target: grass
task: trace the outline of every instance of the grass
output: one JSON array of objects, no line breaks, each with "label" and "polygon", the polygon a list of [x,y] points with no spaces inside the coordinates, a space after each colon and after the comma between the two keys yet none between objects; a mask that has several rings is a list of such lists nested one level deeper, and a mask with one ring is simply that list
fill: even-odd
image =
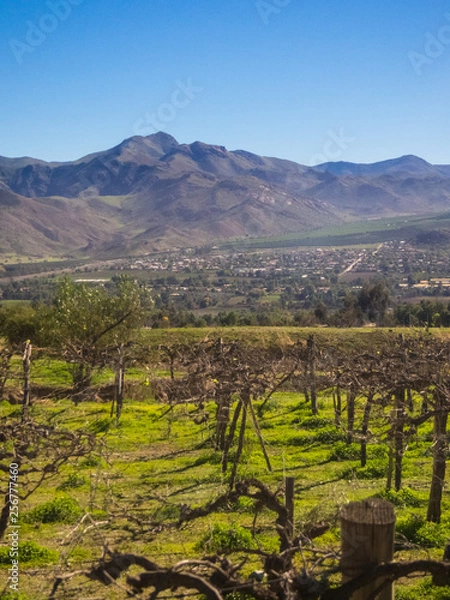
[{"label": "grass", "polygon": [[[221,472],[221,456],[210,443],[214,427],[215,404],[207,403],[204,408],[210,419],[200,424],[193,422],[194,407],[179,405],[167,413],[167,406],[150,399],[140,401],[126,399],[120,423],[110,416],[110,404],[86,402],[76,406],[69,400],[35,402],[31,410],[36,421],[74,431],[84,429],[97,434],[100,443],[93,455],[71,460],[52,478],[20,504],[22,544],[37,543],[42,550],[34,563],[23,562],[21,573],[22,600],[42,600],[48,597],[56,561],[59,572],[86,568],[91,561],[100,558],[103,544],[120,551],[140,553],[162,565],[168,565],[188,557],[199,557],[210,549],[239,543],[274,551],[278,545],[272,513],[264,509],[255,520],[255,504],[251,499],[243,498],[219,512],[197,520],[182,528],[166,527],[178,519],[183,505],[194,507],[205,505],[227,489],[228,475]],[[450,524],[448,495],[444,497],[443,524],[437,527],[424,522],[431,474],[432,423],[423,424],[410,444],[404,458],[405,488],[399,493],[385,492],[386,449],[384,445],[385,426],[380,419],[372,424],[373,442],[368,447],[368,466],[363,471],[359,464],[359,444],[345,444],[345,432],[335,427],[330,393],[321,393],[319,398],[320,414],[314,418],[302,394],[285,391],[273,394],[260,425],[273,468],[268,472],[255,431],[250,426],[246,434],[242,461],[238,470],[238,478],[257,477],[274,491],[281,485],[285,476],[295,476],[295,528],[300,533],[308,524],[327,521],[331,529],[315,542],[323,549],[339,547],[338,512],[343,503],[376,495],[389,499],[396,507],[401,532],[414,544],[419,543],[425,550],[414,550],[416,556],[441,558],[443,541]],[[213,336],[248,335],[249,343],[276,343],[306,336],[310,331],[292,328],[283,330],[249,328],[246,332],[225,328]],[[80,577],[66,584],[61,598],[123,598],[123,592],[115,587],[106,588]],[[34,363],[34,376],[50,385],[62,385],[68,381],[64,362],[39,360]],[[344,344],[366,339],[367,330],[339,331],[339,340]],[[425,580],[419,584],[397,585],[399,599],[413,598],[411,590],[425,589]],[[183,341],[198,339],[199,330],[176,331],[164,330],[164,339],[183,335]],[[0,418],[21,414],[19,409],[4,401],[0,405]],[[254,556],[243,569],[244,575],[261,566]],[[147,332],[154,343],[159,343],[160,331]],[[338,332],[315,330],[325,340]],[[396,559],[406,559],[412,554],[402,550]],[[77,520],[87,513],[91,516],[77,527]],[[445,596],[421,594],[425,597],[442,600]],[[0,578],[5,574],[6,565],[0,566]],[[156,526],[157,521],[167,524],[163,530]],[[4,542],[0,547],[0,557],[6,551]],[[138,379],[142,374],[136,369],[132,375]],[[378,331],[381,338],[390,332]]]}]

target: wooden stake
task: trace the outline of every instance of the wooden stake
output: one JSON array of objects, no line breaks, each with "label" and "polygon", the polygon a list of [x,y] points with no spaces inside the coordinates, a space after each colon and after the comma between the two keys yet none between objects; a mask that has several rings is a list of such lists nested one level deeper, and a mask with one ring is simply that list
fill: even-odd
[{"label": "wooden stake", "polygon": [[288,515],[287,526],[287,533],[290,540],[292,540],[294,536],[294,489],[295,477],[285,477],[285,504],[287,511]]},{"label": "wooden stake", "polygon": [[28,414],[31,401],[30,373],[31,356],[32,350],[32,346],[30,340],[26,340],[24,347],[24,350],[22,359],[23,363],[24,375],[23,398],[22,413],[22,422],[27,421],[29,416]]},{"label": "wooden stake", "polygon": [[[352,502],[341,509],[341,547],[342,551],[341,568],[343,575],[343,582],[353,579],[372,566],[391,562],[393,558],[395,530],[395,512],[392,504],[382,499],[372,498],[362,502]],[[368,600],[384,581],[379,579],[352,594],[351,600]],[[376,600],[394,600],[393,584],[389,584],[376,596]]]}]

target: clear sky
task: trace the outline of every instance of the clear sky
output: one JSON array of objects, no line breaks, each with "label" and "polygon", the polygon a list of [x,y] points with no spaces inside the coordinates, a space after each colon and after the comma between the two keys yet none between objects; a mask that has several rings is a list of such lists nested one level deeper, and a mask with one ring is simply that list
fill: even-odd
[{"label": "clear sky", "polygon": [[413,153],[431,162],[450,164],[450,2],[440,0],[170,0],[1,0],[0,9],[0,156],[30,156],[47,160],[72,160],[89,153],[109,148],[136,134],[148,135],[161,128],[182,143],[200,141],[311,164],[332,160],[371,162]]}]

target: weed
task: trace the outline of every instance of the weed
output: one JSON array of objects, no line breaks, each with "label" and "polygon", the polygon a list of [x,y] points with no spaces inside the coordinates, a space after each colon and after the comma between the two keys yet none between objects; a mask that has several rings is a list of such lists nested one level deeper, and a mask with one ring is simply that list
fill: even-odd
[{"label": "weed", "polygon": [[85,468],[92,467],[90,468],[100,466],[102,462],[101,458],[97,456],[93,455],[89,456],[81,462],[81,467],[87,467]]},{"label": "weed", "polygon": [[386,473],[386,466],[382,464],[378,464],[374,463],[355,469],[355,475],[356,479],[365,479],[363,480],[372,479],[379,479],[385,477]]},{"label": "weed", "polygon": [[246,529],[240,526],[228,526],[217,522],[213,527],[211,531],[206,534],[200,541],[198,545],[198,550],[202,550],[208,552],[214,552],[218,554],[222,554],[232,552],[236,550],[255,548],[255,543],[250,532]]},{"label": "weed", "polygon": [[439,524],[431,522],[426,522],[417,530],[416,537],[416,543],[423,547],[430,548],[444,548],[448,537],[448,524]]},{"label": "weed", "polygon": [[[58,553],[47,548],[40,546],[35,541],[28,541],[18,544],[18,553],[19,555],[18,559],[20,563],[31,563],[35,565],[43,565],[57,562],[59,557]],[[11,565],[10,547],[0,547],[0,565]]]},{"label": "weed", "polygon": [[405,487],[397,492],[393,490],[384,490],[375,495],[375,497],[382,498],[389,501],[396,506],[401,507],[415,507],[420,506],[421,502],[420,498],[409,488]]},{"label": "weed", "polygon": [[74,523],[81,515],[83,511],[77,502],[70,498],[56,498],[53,500],[36,507],[26,515],[24,517],[24,522],[31,523],[41,523],[45,524],[50,523]]},{"label": "weed", "polygon": [[432,578],[426,578],[418,584],[413,586],[402,586],[400,585],[396,586],[396,591],[395,596],[396,600],[417,600],[417,598],[423,598],[427,600],[450,600],[450,587],[435,587],[432,582]]},{"label": "weed", "polygon": [[375,479],[379,479],[385,477],[386,473],[386,467],[381,464],[370,464],[363,467],[354,467],[350,466],[342,470],[340,474],[340,478],[347,479],[368,480]]},{"label": "weed", "polygon": [[75,473],[69,475],[67,479],[60,484],[56,489],[63,491],[68,489],[72,489],[81,487],[87,483],[87,479],[83,476],[79,476]]},{"label": "weed", "polygon": [[299,424],[301,428],[306,429],[313,430],[322,428],[327,427],[332,423],[329,419],[322,417],[316,416],[312,416],[307,418],[300,421]]},{"label": "weed", "polygon": [[180,507],[176,505],[172,504],[164,504],[157,508],[157,509],[153,515],[153,517],[157,522],[168,520],[172,520],[174,521],[180,519]]},{"label": "weed", "polygon": [[95,434],[107,432],[113,424],[113,420],[107,416],[102,418],[98,419],[89,425],[88,429],[90,432]]},{"label": "weed", "polygon": [[316,442],[325,444],[332,443],[336,443],[345,440],[347,436],[344,431],[337,430],[334,428],[330,427],[320,431],[316,434],[314,438]]},{"label": "weed", "polygon": [[344,442],[337,442],[333,447],[333,448],[329,455],[329,461],[359,460],[361,450],[359,445],[355,444],[347,444]]},{"label": "weed", "polygon": [[411,514],[407,514],[409,515],[398,517],[396,525],[396,531],[405,537],[409,541],[416,544],[417,538],[417,533],[420,529],[425,523],[425,518],[421,515]]}]

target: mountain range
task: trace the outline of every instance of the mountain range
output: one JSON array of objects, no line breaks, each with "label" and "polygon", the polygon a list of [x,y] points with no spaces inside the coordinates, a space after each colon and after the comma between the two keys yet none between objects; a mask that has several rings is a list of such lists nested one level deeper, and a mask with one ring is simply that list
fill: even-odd
[{"label": "mountain range", "polygon": [[161,132],[147,137],[135,136],[108,150],[91,154],[72,162],[47,162],[31,158],[0,158],[0,253],[40,255],[123,255],[177,247],[198,245],[232,237],[267,236],[304,231],[351,221],[401,215],[417,215],[443,212],[450,210],[450,165],[433,165],[413,155],[371,164],[335,162],[309,167],[286,160],[259,156],[242,150],[228,151],[225,147],[200,143],[180,144],[170,135]]}]

